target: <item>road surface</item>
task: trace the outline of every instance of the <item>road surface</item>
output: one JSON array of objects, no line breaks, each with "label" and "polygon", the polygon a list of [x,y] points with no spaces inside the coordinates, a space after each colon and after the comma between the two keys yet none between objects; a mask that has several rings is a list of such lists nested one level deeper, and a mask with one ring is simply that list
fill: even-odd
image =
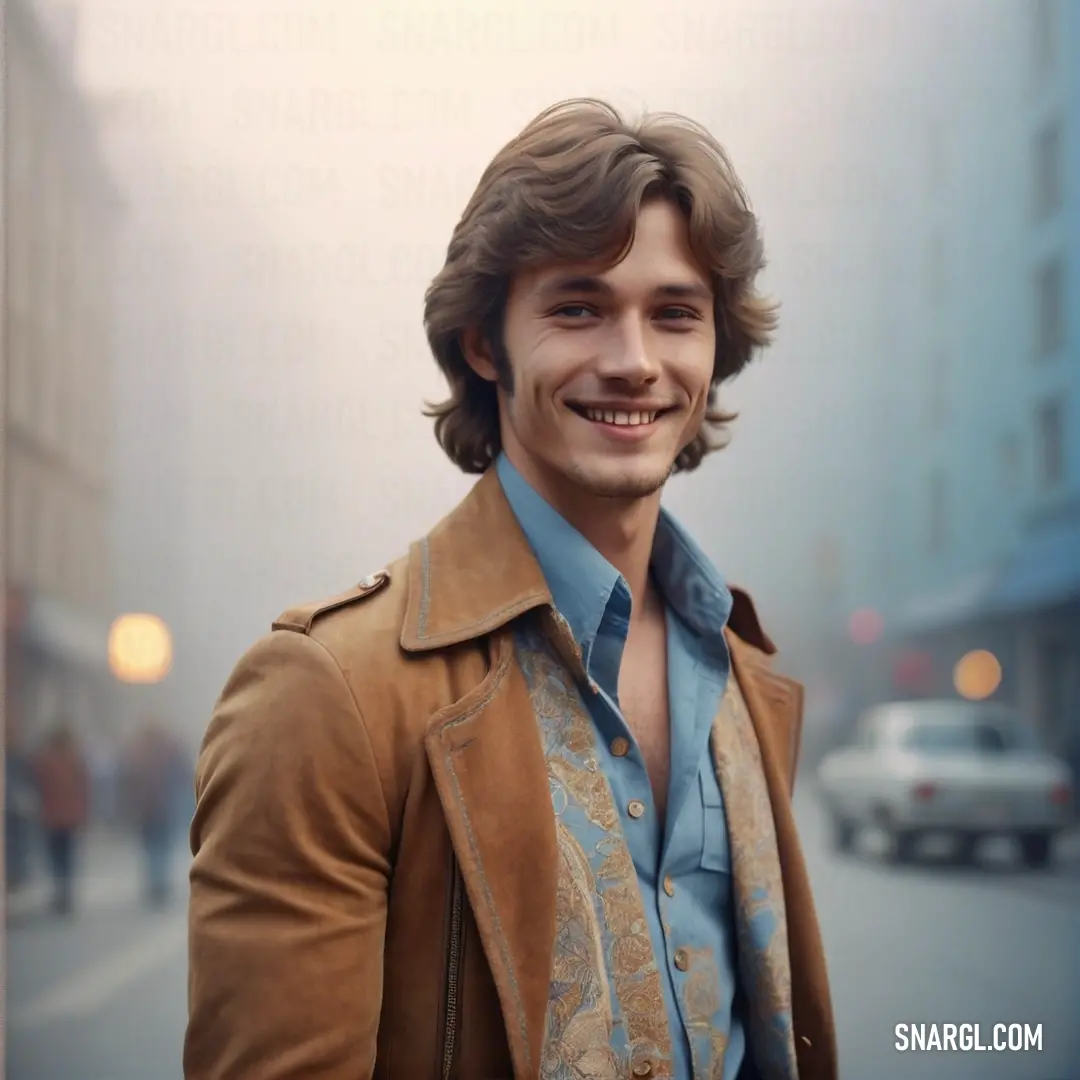
[{"label": "road surface", "polygon": [[[954,871],[937,866],[894,870],[871,858],[838,858],[826,850],[821,818],[808,792],[798,799],[798,813],[830,963],[841,1050],[841,1080],[1080,1080],[1080,859],[1045,874],[992,871]],[[135,852],[102,841],[88,856],[94,871],[83,887],[83,907],[70,923],[58,923],[39,910],[44,896],[31,894],[14,901],[9,913],[8,1077],[12,1080],[182,1080],[180,1050],[185,1013],[185,928],[182,902],[170,912],[147,912],[139,904]],[[991,1042],[995,1023],[1041,1025],[1042,1051],[897,1052],[894,1027],[904,1023],[980,1023],[982,1041]]]}]

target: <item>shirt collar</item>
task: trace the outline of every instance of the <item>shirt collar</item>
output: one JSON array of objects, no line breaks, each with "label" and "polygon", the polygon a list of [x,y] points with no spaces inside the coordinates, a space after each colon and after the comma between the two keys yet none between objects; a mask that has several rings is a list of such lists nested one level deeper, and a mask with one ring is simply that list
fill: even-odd
[{"label": "shirt collar", "polygon": [[[587,657],[608,607],[614,600],[629,609],[629,587],[616,569],[526,481],[503,452],[497,460],[496,469],[507,499],[541,567],[557,607],[567,621]],[[697,544],[669,512],[661,508],[651,566],[664,600],[691,630],[705,639],[721,639],[732,608],[732,596],[722,576]]]},{"label": "shirt collar", "polygon": [[665,601],[697,635],[722,645],[723,632],[731,615],[733,597],[723,577],[713,563],[674,516],[662,506],[653,549],[651,567]]},{"label": "shirt collar", "polygon": [[578,530],[567,521],[531,486],[503,452],[498,458],[496,468],[507,499],[541,567],[558,611],[565,617],[583,653],[587,657],[613,594],[623,592],[629,608],[629,591],[621,575]]}]

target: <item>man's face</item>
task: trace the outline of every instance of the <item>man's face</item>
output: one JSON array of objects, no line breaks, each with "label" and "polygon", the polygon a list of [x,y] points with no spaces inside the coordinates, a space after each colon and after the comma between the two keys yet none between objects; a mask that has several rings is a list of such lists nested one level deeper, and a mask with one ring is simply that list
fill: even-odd
[{"label": "man's face", "polygon": [[712,289],[689,247],[683,214],[666,200],[646,202],[639,215],[633,247],[618,265],[607,268],[581,265],[557,266],[520,274],[511,286],[504,324],[504,340],[512,374],[512,393],[499,389],[502,443],[511,461],[556,505],[585,496],[637,500],[657,493],[670,474],[676,457],[700,431],[708,400],[716,346]]}]

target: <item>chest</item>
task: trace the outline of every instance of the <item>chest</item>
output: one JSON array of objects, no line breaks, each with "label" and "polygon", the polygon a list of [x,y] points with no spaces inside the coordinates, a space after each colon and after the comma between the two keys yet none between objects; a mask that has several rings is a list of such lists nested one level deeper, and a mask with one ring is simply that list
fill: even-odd
[{"label": "chest", "polygon": [[623,715],[641,751],[657,801],[662,806],[666,800],[670,771],[670,726],[668,680],[667,636],[664,620],[660,618],[632,627],[628,636],[619,675],[619,699]]}]

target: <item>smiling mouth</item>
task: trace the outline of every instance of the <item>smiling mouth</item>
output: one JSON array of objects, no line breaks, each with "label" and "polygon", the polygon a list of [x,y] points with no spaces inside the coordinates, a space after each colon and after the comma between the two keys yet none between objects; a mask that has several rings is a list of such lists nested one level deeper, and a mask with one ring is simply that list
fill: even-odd
[{"label": "smiling mouth", "polygon": [[665,409],[639,410],[605,409],[570,404],[570,408],[580,416],[595,423],[601,423],[623,427],[635,427],[649,425],[669,410]]}]

